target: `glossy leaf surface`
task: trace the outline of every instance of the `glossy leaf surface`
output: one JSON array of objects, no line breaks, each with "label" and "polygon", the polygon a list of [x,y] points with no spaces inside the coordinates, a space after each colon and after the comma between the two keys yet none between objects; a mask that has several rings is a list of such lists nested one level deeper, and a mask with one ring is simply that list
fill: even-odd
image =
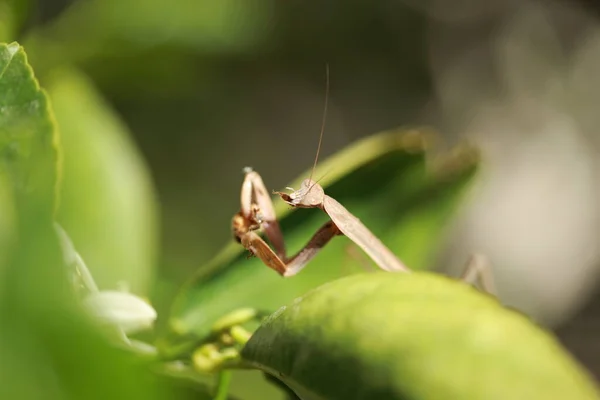
[{"label": "glossy leaf surface", "polygon": [[432,273],[417,272],[412,274],[396,273],[375,273],[351,276],[328,283],[310,292],[274,313],[256,332],[243,350],[243,356],[253,366],[268,372],[287,383],[303,399],[441,399],[597,399],[598,394],[591,380],[553,337],[517,311],[504,308],[492,297],[479,292],[467,284]]}]

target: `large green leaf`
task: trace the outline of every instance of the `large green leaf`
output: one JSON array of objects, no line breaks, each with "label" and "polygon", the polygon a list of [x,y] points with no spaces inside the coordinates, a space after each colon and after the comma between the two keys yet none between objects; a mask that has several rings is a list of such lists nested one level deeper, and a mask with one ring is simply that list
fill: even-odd
[{"label": "large green leaf", "polygon": [[24,51],[17,43],[0,45],[0,164],[1,182],[8,182],[10,190],[0,192],[2,197],[12,195],[15,206],[13,225],[1,226],[1,230],[11,229],[14,242],[7,255],[0,283],[0,392],[1,399],[102,399],[119,398],[148,400],[174,397],[167,382],[157,380],[147,361],[111,345],[81,309],[71,289],[53,225],[58,157],[55,142],[55,129],[48,99],[39,86],[29,65]]},{"label": "large green leaf", "polygon": [[556,339],[517,311],[504,308],[492,297],[482,294],[466,284],[433,273],[418,272],[411,274],[377,273],[347,277],[321,286],[277,311],[257,330],[243,350],[242,356],[251,366],[262,369],[284,381],[303,399],[385,399],[424,400],[467,399],[471,400],[518,399],[598,399],[598,393],[590,378],[561,347]]},{"label": "large green leaf", "polygon": [[[463,188],[474,171],[476,157],[471,148],[455,152],[450,157],[436,164],[435,170],[428,169],[425,160],[425,151],[434,136],[431,132],[415,130],[399,130],[379,134],[356,143],[320,165],[314,176],[320,179],[326,193],[338,200],[357,216],[401,258],[411,267],[422,268],[430,264],[445,222],[456,203]],[[199,269],[198,275],[184,286],[174,307],[171,322],[172,329],[179,334],[191,333],[204,334],[214,320],[227,312],[239,307],[253,307],[271,311],[320,284],[347,274],[363,270],[365,262],[371,263],[360,254],[356,257],[347,252],[352,243],[344,236],[334,239],[301,273],[292,278],[283,279],[257,259],[248,260],[242,246],[233,242],[208,265]],[[292,212],[281,200],[276,200],[276,207],[290,254],[304,245],[316,230],[328,217],[319,210],[299,210]],[[308,173],[291,185],[298,187],[300,179],[308,177]]]},{"label": "large green leaf", "polygon": [[131,139],[128,130],[97,92],[89,80],[84,75],[67,69],[52,74],[48,81],[48,88],[60,129],[63,152],[63,178],[60,190],[60,206],[57,219],[70,235],[101,288],[115,288],[118,281],[127,281],[135,293],[147,293],[152,280],[156,259],[158,238],[157,227],[157,211],[153,186],[145,163]]}]

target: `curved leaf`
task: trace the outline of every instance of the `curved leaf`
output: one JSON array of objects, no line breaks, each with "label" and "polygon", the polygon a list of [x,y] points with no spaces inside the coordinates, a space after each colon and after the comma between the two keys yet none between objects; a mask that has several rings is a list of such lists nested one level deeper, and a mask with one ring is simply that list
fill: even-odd
[{"label": "curved leaf", "polygon": [[63,177],[60,194],[60,206],[57,218],[73,240],[78,250],[92,271],[100,287],[115,288],[119,281],[126,280],[133,292],[147,293],[152,280],[157,254],[158,232],[157,210],[153,185],[145,163],[131,139],[125,126],[103,100],[85,76],[73,70],[62,70],[53,73],[49,79],[48,88],[59,125],[64,156]]},{"label": "curved leaf", "polygon": [[[358,142],[321,164],[315,174],[327,193],[339,201],[360,219],[408,265],[414,268],[422,268],[429,265],[446,221],[475,169],[476,158],[472,149],[465,148],[440,162],[433,171],[427,168],[425,151],[436,136],[426,130],[397,130],[379,134]],[[256,259],[248,260],[243,247],[233,241],[208,265],[198,270],[198,274],[181,291],[172,313],[171,326],[175,332],[182,334],[193,332],[200,335],[205,334],[215,320],[226,313],[240,307],[253,307],[263,310],[272,310],[322,283],[364,269],[364,264],[373,265],[360,252],[357,257],[347,250],[354,249],[348,238],[340,237],[332,240],[302,273],[285,280]],[[328,218],[321,210],[292,210],[280,200],[275,200],[276,210],[290,254],[300,249]],[[308,177],[308,172],[290,186],[297,187],[302,179]],[[409,226],[415,231],[408,232],[402,227]]]},{"label": "curved leaf", "polygon": [[52,116],[50,112],[46,95],[40,88],[27,61],[25,51],[16,43],[0,44],[0,168],[14,188],[19,208],[25,210],[35,202],[49,213],[53,212],[57,172],[57,144],[58,138],[55,134]]},{"label": "curved leaf", "polygon": [[591,380],[561,347],[555,338],[518,312],[504,308],[493,297],[482,294],[466,284],[435,274],[420,272],[410,274],[378,273],[348,277],[323,285],[276,312],[257,330],[243,350],[242,355],[249,364],[272,374],[286,383],[303,399],[487,399],[598,399],[598,394]]}]

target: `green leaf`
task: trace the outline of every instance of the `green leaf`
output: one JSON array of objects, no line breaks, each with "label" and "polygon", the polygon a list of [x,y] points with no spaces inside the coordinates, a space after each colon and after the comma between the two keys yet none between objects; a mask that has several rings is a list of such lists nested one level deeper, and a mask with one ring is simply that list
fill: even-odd
[{"label": "green leaf", "polygon": [[516,311],[503,308],[493,297],[485,295],[464,283],[431,273],[418,272],[411,274],[374,273],[343,278],[324,285],[283,307],[261,325],[241,353],[250,365],[274,375],[289,385],[303,399],[428,399],[598,399],[598,394],[592,381],[562,348],[553,336]]},{"label": "green leaf", "polygon": [[[409,265],[417,269],[430,265],[445,223],[474,171],[476,158],[472,149],[464,148],[436,162],[433,170],[427,168],[425,151],[435,137],[431,132],[415,130],[399,130],[379,134],[358,142],[321,164],[315,173],[327,193],[339,201]],[[239,307],[251,307],[271,311],[320,284],[351,273],[364,270],[364,264],[373,265],[361,252],[356,257],[347,250],[353,246],[347,238],[339,237],[332,240],[304,271],[292,278],[284,279],[268,268],[258,259],[247,260],[247,254],[241,246],[233,241],[210,264],[199,269],[198,274],[182,288],[172,313],[171,328],[180,335],[192,332],[203,336],[214,321],[222,315]],[[328,218],[321,210],[292,210],[280,200],[274,200],[290,255],[300,249]],[[301,180],[310,174],[306,173],[291,186],[298,187]],[[407,233],[406,226],[410,226],[412,230]]]},{"label": "green leaf", "polygon": [[[2,258],[4,262],[0,293],[6,304],[15,302],[18,298],[41,294],[47,291],[60,291],[60,285],[45,287],[42,282],[56,273],[63,273],[62,269],[52,270],[54,262],[61,262],[53,232],[52,223],[55,206],[55,191],[58,174],[58,164],[57,137],[47,96],[40,88],[28,63],[26,53],[18,43],[0,44],[0,178],[5,205],[14,204],[14,210],[3,220],[7,225],[2,227],[4,253]],[[22,271],[15,268],[22,266]]]},{"label": "green leaf", "polygon": [[48,87],[61,133],[61,140],[63,148],[63,177],[60,194],[60,206],[57,219],[69,234],[101,288],[115,288],[118,281],[127,281],[133,291],[139,294],[147,293],[152,280],[157,255],[158,233],[157,209],[153,185],[145,163],[131,138],[127,128],[115,113],[105,102],[87,78],[74,70],[55,71],[48,79]]},{"label": "green leaf", "polygon": [[[29,175],[28,167],[24,164],[19,165],[18,154],[15,150],[22,147],[21,142],[26,141],[17,129],[20,124],[37,125],[40,129],[42,136],[53,135],[50,115],[31,114],[27,117],[28,122],[22,121],[25,114],[21,107],[23,98],[11,94],[16,86],[29,86],[30,92],[25,102],[39,102],[44,95],[38,88],[30,70],[27,70],[26,59],[25,55],[17,43],[9,44],[0,44],[0,71],[5,71],[0,73],[0,87],[4,89],[0,94],[0,155],[1,159],[0,170],[0,281],[4,281],[4,273],[8,266],[12,246],[16,240],[17,222],[17,216],[15,206],[14,192],[17,187],[25,188],[25,182],[19,183],[14,181],[12,177]],[[0,16],[2,7],[8,7],[11,3],[0,3]],[[29,140],[40,140],[32,136]],[[3,18],[9,18],[8,12]],[[0,286],[0,297],[3,291]]]},{"label": "green leaf", "polygon": [[[15,204],[13,225],[0,226],[0,232],[9,229],[13,243],[1,257],[7,257],[0,281],[0,370],[0,399],[102,399],[119,398],[147,400],[173,398],[174,390],[151,371],[152,360],[142,359],[123,349],[117,348],[101,334],[102,330],[84,313],[68,279],[53,225],[54,214],[57,155],[53,119],[48,99],[38,85],[22,48],[17,44],[0,44],[0,182],[10,184],[7,190],[0,185],[0,204]],[[4,203],[4,196],[13,197]],[[6,222],[4,214],[0,222]],[[206,392],[202,398],[210,398]]]},{"label": "green leaf", "polygon": [[51,214],[54,207],[55,188],[57,177],[57,137],[54,130],[52,115],[49,110],[47,97],[40,88],[27,61],[25,51],[16,43],[0,45],[0,167],[3,174],[13,186],[19,207],[24,211],[35,203]]},{"label": "green leaf", "polygon": [[[26,55],[22,47],[17,43],[0,44],[0,178],[4,205],[14,204],[13,215],[3,220],[7,225],[2,227],[3,237],[13,245],[2,257],[6,262],[0,292],[6,298],[36,295],[38,290],[27,291],[29,286],[37,287],[51,269],[52,262],[60,260],[58,253],[49,254],[57,249],[52,227],[52,222],[55,205],[55,190],[58,174],[58,167],[57,137],[47,96],[40,88],[31,68],[28,64]],[[38,268],[26,267],[21,271],[14,266],[29,263],[40,264]],[[38,258],[46,250],[48,250],[48,259]],[[62,273],[62,269],[58,269],[55,273]]]}]

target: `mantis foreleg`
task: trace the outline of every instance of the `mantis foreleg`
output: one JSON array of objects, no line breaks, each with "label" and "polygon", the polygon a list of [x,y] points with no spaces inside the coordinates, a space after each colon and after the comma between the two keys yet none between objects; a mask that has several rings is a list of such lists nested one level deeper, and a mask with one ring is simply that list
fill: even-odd
[{"label": "mantis foreleg", "polygon": [[[239,213],[235,215],[232,221],[232,225],[235,238],[253,255],[258,257],[268,266],[283,276],[292,276],[301,271],[333,237],[342,233],[332,221],[328,221],[316,232],[308,243],[297,254],[290,258],[286,255],[284,239],[277,221],[271,199],[259,174],[248,168],[244,170],[246,174],[241,191],[241,208]],[[274,251],[255,231],[261,228],[276,251]]]}]

